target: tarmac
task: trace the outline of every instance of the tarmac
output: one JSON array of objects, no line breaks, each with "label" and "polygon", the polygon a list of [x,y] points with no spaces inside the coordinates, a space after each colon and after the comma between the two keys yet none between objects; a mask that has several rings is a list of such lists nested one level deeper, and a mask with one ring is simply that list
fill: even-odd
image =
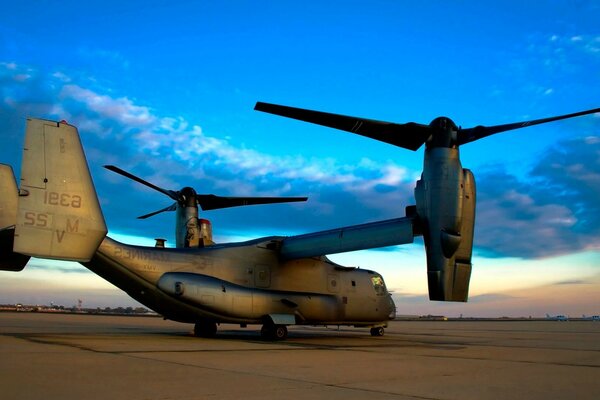
[{"label": "tarmac", "polygon": [[600,321],[393,321],[383,337],[370,337],[368,330],[343,327],[291,327],[288,340],[281,342],[261,341],[257,325],[244,329],[231,325],[221,325],[216,339],[205,339],[192,337],[192,326],[150,317],[132,317],[4,312],[0,316],[0,398],[4,400],[21,399],[288,399],[545,399],[600,399]]}]

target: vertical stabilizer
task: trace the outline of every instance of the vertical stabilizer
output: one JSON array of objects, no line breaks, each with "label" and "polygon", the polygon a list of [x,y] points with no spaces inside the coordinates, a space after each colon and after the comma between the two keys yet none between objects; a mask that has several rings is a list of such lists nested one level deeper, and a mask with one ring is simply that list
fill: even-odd
[{"label": "vertical stabilizer", "polygon": [[15,227],[17,216],[17,206],[18,192],[15,177],[11,166],[0,163],[0,270],[5,271],[13,271],[17,272],[23,270],[30,257],[17,253],[13,253],[13,246]]},{"label": "vertical stabilizer", "polygon": [[18,195],[15,177],[11,166],[4,164],[0,164],[0,230],[14,227],[16,223],[17,207],[17,203]]},{"label": "vertical stabilizer", "polygon": [[106,227],[89,171],[77,129],[69,124],[37,119],[28,119],[22,165],[14,248],[15,252],[43,258],[60,259],[78,261],[89,261],[107,233]]}]

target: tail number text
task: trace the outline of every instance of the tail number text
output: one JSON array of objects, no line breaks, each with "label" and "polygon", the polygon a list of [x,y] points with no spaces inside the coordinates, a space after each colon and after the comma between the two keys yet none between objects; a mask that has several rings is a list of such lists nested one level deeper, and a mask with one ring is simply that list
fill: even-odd
[{"label": "tail number text", "polygon": [[78,195],[73,195],[68,193],[48,192],[48,191],[44,193],[44,204],[66,207],[76,208],[80,208],[82,203],[82,198]]}]

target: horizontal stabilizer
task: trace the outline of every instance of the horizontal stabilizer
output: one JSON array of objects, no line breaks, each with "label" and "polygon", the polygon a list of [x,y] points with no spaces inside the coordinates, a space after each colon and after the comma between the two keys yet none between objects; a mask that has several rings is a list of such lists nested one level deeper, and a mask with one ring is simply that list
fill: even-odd
[{"label": "horizontal stabilizer", "polygon": [[375,222],[295,236],[284,238],[281,244],[280,254],[283,259],[291,259],[320,256],[324,255],[403,244],[412,243],[415,235],[413,228],[413,217],[400,218]]},{"label": "horizontal stabilizer", "polygon": [[73,125],[37,119],[28,119],[22,164],[20,193],[14,244],[14,251],[36,257],[80,261],[89,261],[106,235],[107,231],[77,130]]}]

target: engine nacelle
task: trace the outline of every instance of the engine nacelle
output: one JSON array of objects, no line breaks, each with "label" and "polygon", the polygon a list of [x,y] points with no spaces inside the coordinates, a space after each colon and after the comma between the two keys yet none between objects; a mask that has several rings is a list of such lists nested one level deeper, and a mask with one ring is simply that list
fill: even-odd
[{"label": "engine nacelle", "polygon": [[177,205],[176,228],[176,248],[190,248],[199,247],[200,243],[200,231],[198,222],[198,211],[196,203],[189,205]]},{"label": "engine nacelle", "polygon": [[176,248],[191,248],[208,246],[214,244],[212,237],[212,227],[209,220],[198,218],[198,212],[197,195],[194,189],[187,187],[182,189],[181,194],[185,200],[184,203],[177,203],[176,230]]},{"label": "engine nacelle", "polygon": [[454,148],[435,147],[426,149],[423,173],[415,188],[415,195],[420,227],[423,234],[426,249],[428,282],[430,300],[447,301],[467,301],[471,269],[471,260],[475,211],[475,183],[473,175],[469,170],[464,170],[460,163],[458,149]]}]

